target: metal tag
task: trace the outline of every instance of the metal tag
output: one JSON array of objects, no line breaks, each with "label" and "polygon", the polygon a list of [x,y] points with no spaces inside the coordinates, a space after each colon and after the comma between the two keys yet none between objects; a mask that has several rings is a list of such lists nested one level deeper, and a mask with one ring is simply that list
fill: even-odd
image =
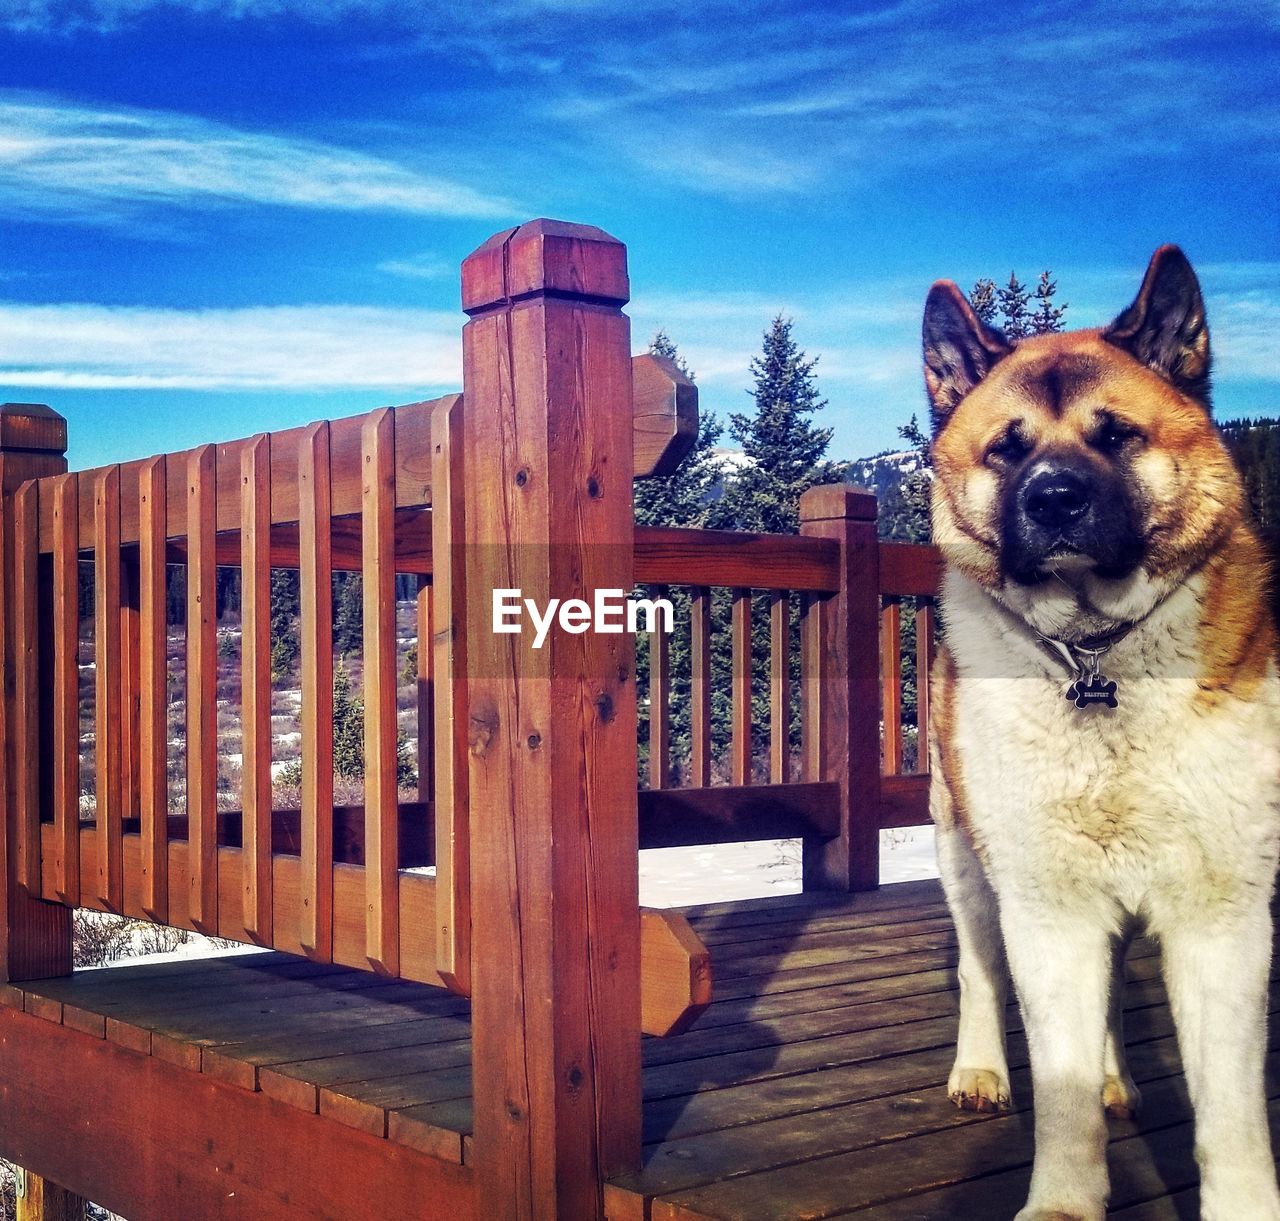
[{"label": "metal tag", "polygon": [[1074,703],[1077,708],[1083,709],[1096,704],[1102,704],[1113,709],[1118,706],[1117,693],[1117,683],[1113,680],[1109,680],[1099,672],[1095,672],[1089,676],[1079,678],[1067,688],[1066,698]]}]

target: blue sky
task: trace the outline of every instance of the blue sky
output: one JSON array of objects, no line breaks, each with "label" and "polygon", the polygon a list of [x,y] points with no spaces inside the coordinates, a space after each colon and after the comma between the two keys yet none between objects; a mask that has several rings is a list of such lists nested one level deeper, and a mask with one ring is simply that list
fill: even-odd
[{"label": "blue sky", "polygon": [[665,326],[698,372],[704,407],[723,413],[747,405],[748,362],[772,313],[786,311],[818,369],[837,456],[855,457],[895,444],[897,425],[924,405],[917,357],[919,310],[931,280],[1054,270],[1073,325],[1102,323],[1129,301],[1154,246],[1179,241],[1202,273],[1217,357],[1218,416],[1280,412],[1280,9],[1274,1],[1209,6],[1177,0],[983,7],[910,1],[873,6],[536,0],[444,5],[385,0],[0,0],[0,398],[49,402],[69,417],[73,465],[84,466],[434,395],[460,384],[457,263],[492,232],[539,214],[601,225],[629,244],[634,347]]}]

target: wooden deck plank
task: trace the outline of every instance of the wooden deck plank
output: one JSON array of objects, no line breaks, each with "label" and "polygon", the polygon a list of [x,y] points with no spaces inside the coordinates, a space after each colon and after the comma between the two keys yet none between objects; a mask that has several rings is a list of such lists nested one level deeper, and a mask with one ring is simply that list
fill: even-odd
[{"label": "wooden deck plank", "polygon": [[[676,1039],[647,1042],[644,1049],[645,1066],[678,1063],[765,1046],[801,1044],[809,1040],[882,1028],[892,1028],[939,1017],[956,1017],[957,999],[952,989],[930,993],[819,1009],[769,1019],[693,1030]],[[1150,980],[1128,985],[1125,997],[1126,1011],[1163,1003],[1163,992],[1158,980]],[[1019,1028],[1016,1009],[1010,1015],[1011,1030]]]},{"label": "wooden deck plank", "polygon": [[[663,1140],[745,1124],[901,1089],[923,1089],[939,1081],[935,1059],[926,1053],[939,1049],[945,1058],[954,1054],[955,1018],[911,1022],[908,1027],[874,1030],[861,1036],[825,1040],[779,1049],[777,1055],[759,1056],[755,1065],[745,1056],[699,1064],[697,1071],[685,1070],[683,1088],[673,1083],[668,1093],[652,1073],[646,1074],[645,1141]],[[1161,1009],[1134,1011],[1130,1041],[1154,1033],[1162,1036],[1172,1032],[1171,1022]],[[1018,1031],[1010,1036],[1010,1056],[1018,1055],[1023,1036]]]},{"label": "wooden deck plank", "polygon": [[453,1023],[466,1017],[466,1004],[455,1001],[440,1006],[441,1011],[405,1020],[402,1014],[389,1015],[378,1011],[365,1015],[368,1020],[358,1024],[345,1023],[333,1029],[297,1033],[277,1030],[226,1047],[207,1049],[202,1058],[202,1070],[243,1088],[258,1089],[258,1074],[262,1068],[299,1064],[308,1060],[349,1053],[360,1053],[417,1045],[431,1040],[437,1033],[452,1032]]},{"label": "wooden deck plank", "polygon": [[[1191,1122],[1187,1122],[1184,1095],[1180,1121],[1129,1125],[1114,1135],[1107,1151],[1112,1183],[1112,1201],[1108,1215],[1127,1218],[1141,1216],[1146,1221],[1189,1221],[1199,1213],[1187,1210],[1187,1201],[1195,1197],[1187,1189],[1196,1179]],[[827,1215],[873,1218],[877,1221],[965,1221],[974,1216],[997,1216],[1021,1206],[1029,1184],[1031,1166],[1027,1163],[1011,1169],[860,1210]],[[1273,1092],[1268,1111],[1273,1143],[1280,1134],[1280,1101]],[[1181,1089],[1181,1077],[1170,1080],[1171,1102],[1177,1106],[1176,1090]],[[1167,1193],[1177,1193],[1181,1207],[1173,1203]]]},{"label": "wooden deck plank", "polygon": [[762,923],[746,925],[720,922],[714,918],[704,918],[691,923],[705,944],[735,948],[761,940],[823,932],[862,929],[883,929],[948,915],[948,911],[944,902],[921,904],[915,908],[898,908],[882,911],[845,910],[790,919],[773,919]]},{"label": "wooden deck plank", "polygon": [[[958,1111],[944,1096],[947,1056],[939,1057],[940,1079],[928,1088],[880,1096],[747,1127],[717,1131],[648,1150],[645,1169],[634,1183],[650,1195],[658,1184],[689,1184],[689,1189],[662,1188],[666,1197],[654,1215],[690,1213],[718,1217],[819,1217],[871,1206],[916,1190],[964,1180],[1030,1161],[1030,1079],[1023,1051],[1011,1075],[1015,1096],[1023,1100],[1015,1113],[998,1117]],[[1148,1123],[1175,1122],[1187,1114],[1176,1039],[1171,1035],[1133,1043],[1132,1071],[1143,1092]],[[1113,1132],[1137,1131],[1132,1123],[1113,1121]]]},{"label": "wooden deck plank", "polygon": [[804,892],[786,895],[773,895],[755,899],[726,901],[685,906],[681,909],[695,925],[704,918],[717,917],[747,924],[756,922],[781,909],[884,910],[895,908],[913,908],[923,902],[943,902],[941,883],[932,879],[891,884],[872,891],[856,893]]},{"label": "wooden deck plank", "polygon": [[[361,1118],[357,1126],[385,1129],[387,1107],[380,1105],[370,1090],[376,1091],[385,1080],[412,1077],[414,1082],[439,1070],[469,1069],[471,1058],[470,1023],[453,1019],[454,1038],[449,1041],[434,1041],[372,1052],[342,1054],[306,1062],[259,1068],[259,1086],[264,1093],[310,1111],[316,1111],[321,1102],[321,1094],[327,1091],[335,1096],[329,1103],[329,1109],[342,1117],[358,1106]],[[372,1110],[384,1112],[382,1119],[373,1119]],[[470,1080],[467,1074],[463,1093],[470,1092]],[[348,1088],[354,1095],[347,1099]]]},{"label": "wooden deck plank", "polygon": [[[888,1144],[992,1119],[956,1109],[944,1095],[947,1055],[936,1056],[941,1075],[932,1086],[854,1101],[744,1127],[719,1130],[678,1141],[655,1145],[646,1150],[646,1169],[630,1183],[636,1190],[668,1196],[668,1208],[677,1202],[696,1211],[700,1201],[716,1192],[715,1185],[726,1179],[764,1180],[760,1171],[776,1170],[780,1175],[799,1174],[798,1167],[817,1164],[821,1174],[821,1159],[865,1150],[867,1159],[874,1160],[874,1151]],[[1160,1100],[1147,1085],[1177,1071],[1177,1047],[1172,1035],[1135,1046],[1134,1067],[1154,1104]],[[1017,1096],[1027,1099],[1030,1093],[1030,1075],[1024,1064],[1012,1069],[1012,1084]],[[870,1176],[879,1183],[884,1181],[878,1171]]]}]

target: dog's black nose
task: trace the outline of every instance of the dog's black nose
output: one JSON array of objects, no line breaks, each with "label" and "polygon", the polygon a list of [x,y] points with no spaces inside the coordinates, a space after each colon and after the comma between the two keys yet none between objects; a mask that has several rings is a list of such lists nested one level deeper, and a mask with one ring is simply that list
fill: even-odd
[{"label": "dog's black nose", "polygon": [[1066,468],[1041,472],[1028,482],[1024,491],[1024,511],[1031,520],[1044,529],[1061,530],[1073,524],[1088,510],[1090,503],[1090,486],[1081,476]]}]

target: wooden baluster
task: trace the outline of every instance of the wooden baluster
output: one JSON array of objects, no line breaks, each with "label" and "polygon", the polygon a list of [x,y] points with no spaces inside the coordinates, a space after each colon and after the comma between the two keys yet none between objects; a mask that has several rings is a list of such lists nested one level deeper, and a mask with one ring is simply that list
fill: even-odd
[{"label": "wooden baluster", "polygon": [[832,839],[804,843],[804,883],[806,889],[862,890],[876,888],[879,878],[880,772],[879,691],[879,545],[876,533],[876,503],[873,495],[844,485],[823,485],[806,490],[800,501],[801,534],[834,539],[840,546],[839,592],[808,603],[804,622],[806,779],[837,782],[840,790],[840,834]]},{"label": "wooden baluster", "polygon": [[424,575],[418,578],[416,597],[417,660],[416,673],[417,741],[416,748],[418,783],[418,802],[428,804],[433,800],[434,784],[434,725],[434,679],[433,675],[434,607],[431,579]]},{"label": "wooden baluster", "polygon": [[899,775],[902,769],[902,659],[900,602],[896,599],[889,599],[881,609],[879,639],[880,643],[881,709],[883,741],[882,746],[882,772],[886,775]]},{"label": "wooden baluster", "polygon": [[935,611],[932,601],[922,598],[917,601],[915,625],[916,635],[917,748],[915,772],[922,774],[929,772],[930,696],[931,669],[934,653]]},{"label": "wooden baluster", "polygon": [[54,863],[55,891],[59,900],[72,907],[80,905],[80,864],[79,841],[80,807],[79,640],[78,477],[67,473],[54,482],[53,503],[53,622],[54,628],[53,721],[55,848]]},{"label": "wooden baluster", "polygon": [[34,481],[23,484],[13,497],[15,646],[14,651],[15,675],[13,732],[14,742],[14,781],[19,857],[19,878],[31,897],[41,895],[41,887],[39,671],[38,550],[38,484]]},{"label": "wooden baluster", "polygon": [[168,509],[166,457],[160,455],[145,462],[139,470],[139,749],[142,909],[153,919],[163,923],[169,918],[168,859],[168,738],[167,575],[166,544]]},{"label": "wooden baluster", "polygon": [[822,766],[820,744],[822,739],[823,687],[821,644],[821,606],[826,596],[809,592],[801,593],[799,618],[801,678],[801,781],[812,782],[819,780]]},{"label": "wooden baluster", "polygon": [[733,595],[731,621],[732,641],[732,672],[731,767],[732,782],[736,785],[749,785],[752,779],[752,612],[751,591],[747,589],[734,589]]},{"label": "wooden baluster", "polygon": [[[670,639],[659,614],[655,619],[655,630],[649,634],[650,663],[649,706],[650,788],[663,789],[670,787]],[[664,585],[655,587],[653,594],[655,600],[666,599],[669,593],[668,588]]]},{"label": "wooden baluster", "polygon": [[189,453],[187,464],[187,572],[186,683],[188,863],[188,916],[198,932],[216,933],[218,925],[217,787],[217,654],[216,615],[216,448],[207,444]]},{"label": "wooden baluster", "polygon": [[[40,839],[31,840],[33,818],[54,807],[53,696],[58,693],[71,706],[71,719],[63,725],[73,755],[62,777],[71,781],[64,798],[71,803],[73,817],[58,828],[78,846],[78,676],[75,657],[78,517],[74,484],[69,506],[70,546],[62,545],[70,572],[62,624],[69,618],[72,645],[60,688],[53,678],[58,657],[54,642],[52,572],[32,554],[40,504],[50,485],[26,492],[25,523],[17,529],[14,495],[26,481],[65,473],[66,422],[42,404],[0,404],[0,615],[0,672],[8,676],[0,703],[0,737],[8,776],[0,832],[0,983],[68,974],[72,968],[72,911],[65,905],[35,897],[44,893]],[[67,861],[60,842],[54,845],[57,881],[79,898],[79,851]],[[44,514],[52,517],[51,500],[44,499]]]},{"label": "wooden baluster", "polygon": [[385,409],[372,414],[362,427],[362,563],[364,683],[365,831],[366,955],[373,966],[393,975],[399,970],[398,837],[395,559],[394,512],[395,482],[395,421],[393,411]]},{"label": "wooden baluster", "polygon": [[472,851],[474,1135],[478,1216],[514,1220],[603,1217],[602,1182],[640,1165],[639,922],[638,918],[635,645],[629,634],[552,632],[543,650],[532,649],[530,638],[493,633],[491,590],[514,587],[540,602],[634,587],[632,492],[633,442],[629,324],[618,308],[628,294],[624,247],[597,229],[539,220],[490,240],[463,264],[464,378],[467,687]]},{"label": "wooden baluster", "polygon": [[711,782],[711,665],[710,643],[711,621],[711,591],[705,587],[694,587],[691,591],[691,783],[692,787],[708,787]]},{"label": "wooden baluster", "polygon": [[430,648],[433,694],[434,823],[435,827],[437,967],[444,985],[463,996],[471,993],[471,948],[470,823],[468,762],[466,598],[464,488],[463,401],[455,395],[435,407],[432,420],[432,538],[433,570],[430,603],[430,636],[423,637],[420,625],[420,650]]},{"label": "wooden baluster", "polygon": [[300,939],[304,950],[315,959],[330,960],[332,952],[333,880],[332,849],[333,827],[333,675],[330,445],[329,424],[321,422],[306,426],[300,445],[298,479],[299,509],[302,699],[301,888]]},{"label": "wooden baluster", "polygon": [[790,776],[791,701],[790,656],[790,594],[786,591],[773,591],[770,600],[770,727],[771,740],[770,763],[770,781],[775,784],[788,783]]},{"label": "wooden baluster", "polygon": [[241,457],[241,593],[242,788],[242,866],[243,912],[246,931],[260,944],[271,945],[273,938],[271,611],[270,607],[271,443],[269,434],[259,434],[244,447]]},{"label": "wooden baluster", "polygon": [[97,895],[107,908],[118,913],[123,910],[123,867],[122,754],[120,737],[122,726],[122,681],[120,514],[120,469],[112,465],[96,477],[94,495],[95,638],[94,642],[95,674]]}]

